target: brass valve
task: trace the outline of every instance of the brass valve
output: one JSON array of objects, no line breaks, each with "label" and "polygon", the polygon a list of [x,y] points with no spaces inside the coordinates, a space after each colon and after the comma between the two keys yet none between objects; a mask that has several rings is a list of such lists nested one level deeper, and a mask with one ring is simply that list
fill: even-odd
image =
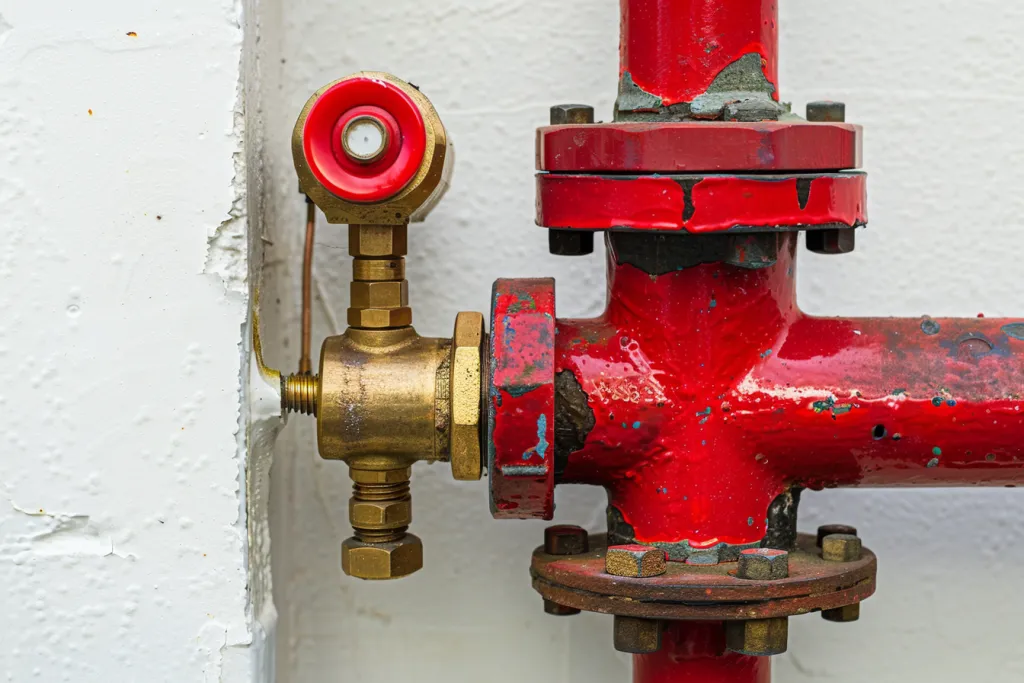
[{"label": "brass valve", "polygon": [[411,467],[416,461],[450,462],[455,479],[478,480],[482,473],[481,420],[483,381],[484,322],[480,313],[459,313],[452,339],[420,337],[413,327],[405,269],[409,222],[422,220],[446,189],[454,155],[443,126],[430,102],[415,88],[387,74],[361,73],[326,86],[313,95],[298,119],[293,137],[293,152],[301,189],[324,213],[329,223],[348,223],[353,272],[347,331],[323,341],[318,375],[302,373],[282,378],[282,399],[285,410],[315,415],[320,456],[348,463],[354,488],[348,512],[354,535],[342,544],[342,568],[348,575],[366,579],[390,579],[408,575],[423,567],[422,541],[407,531],[412,522]]}]

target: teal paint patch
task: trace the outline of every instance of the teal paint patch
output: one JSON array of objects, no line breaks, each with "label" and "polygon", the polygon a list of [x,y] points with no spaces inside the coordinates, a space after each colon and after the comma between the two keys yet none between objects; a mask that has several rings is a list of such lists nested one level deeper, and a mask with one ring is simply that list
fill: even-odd
[{"label": "teal paint patch", "polygon": [[527,460],[531,459],[535,453],[542,459],[546,459],[546,452],[549,444],[546,438],[547,422],[546,415],[542,413],[537,420],[537,433],[538,441],[536,446],[528,450],[522,454],[522,459]]},{"label": "teal paint patch", "polygon": [[927,467],[929,468],[933,468],[937,467],[939,463],[939,459],[937,458],[933,458],[927,463]]},{"label": "teal paint patch", "polygon": [[1001,329],[1008,337],[1020,341],[1024,341],[1024,323],[1014,323],[1003,326]]}]

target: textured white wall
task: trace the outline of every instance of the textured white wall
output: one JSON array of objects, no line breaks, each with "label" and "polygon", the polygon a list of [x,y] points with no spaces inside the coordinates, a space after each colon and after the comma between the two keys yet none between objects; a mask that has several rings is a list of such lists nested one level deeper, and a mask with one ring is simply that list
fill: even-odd
[{"label": "textured white wall", "polygon": [[240,396],[247,303],[246,174],[254,174],[243,154],[242,68],[255,69],[253,58],[243,59],[242,3],[234,0],[108,0],[85,3],[0,0],[0,362],[6,367],[0,397],[4,418],[0,468],[0,675],[6,681],[175,681],[251,681],[264,630],[251,627],[247,604],[244,454],[247,411]]},{"label": "textured white wall", "polygon": [[[273,182],[269,210],[274,219],[268,276],[277,289],[269,312],[291,327],[274,352],[279,365],[295,364],[295,308],[302,204],[296,192],[287,139],[298,110],[314,88],[357,69],[387,69],[419,85],[431,97],[453,134],[459,153],[453,190],[426,224],[412,228],[409,276],[417,325],[424,334],[447,334],[457,310],[487,310],[491,282],[498,276],[557,276],[561,315],[594,314],[603,304],[603,256],[571,261],[547,256],[544,231],[533,227],[533,128],[545,122],[549,104],[583,100],[609,117],[616,84],[617,0],[276,0],[265,5],[270,53],[264,84],[276,97],[266,116]],[[957,2],[861,0],[847,3],[782,0],[782,94],[799,110],[812,98],[846,99],[851,120],[866,124],[872,222],[855,254],[834,259],[802,253],[801,304],[813,313],[896,315],[1021,315],[1016,247],[1024,205],[1024,136],[1013,134],[1024,80],[1018,37],[1024,29],[1024,5],[996,0]],[[284,683],[338,681],[626,681],[629,662],[611,648],[610,619],[590,614],[562,620],[544,615],[526,574],[530,550],[541,541],[542,524],[490,520],[485,485],[453,483],[443,466],[415,468],[415,529],[426,544],[426,569],[408,580],[389,584],[363,584],[340,576],[338,544],[347,536],[346,509],[349,487],[344,465],[319,461],[309,422],[295,419],[281,442],[275,469],[272,525],[277,604],[282,613],[277,673]],[[1024,679],[1024,652],[1018,644],[1019,566],[1024,560],[1023,500],[1017,491],[834,491],[808,495],[801,520],[806,529],[826,520],[856,524],[881,558],[879,588],[856,625],[832,625],[812,616],[792,620],[790,653],[776,660],[779,681],[830,679],[839,683]],[[348,262],[343,228],[322,228],[317,263],[317,338],[340,330],[347,301]],[[558,520],[602,527],[604,495],[594,490],[558,490]]]}]

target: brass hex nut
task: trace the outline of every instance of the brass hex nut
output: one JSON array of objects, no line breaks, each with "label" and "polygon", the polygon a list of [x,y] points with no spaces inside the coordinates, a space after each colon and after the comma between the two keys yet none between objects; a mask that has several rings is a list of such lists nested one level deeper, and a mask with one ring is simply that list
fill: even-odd
[{"label": "brass hex nut", "polygon": [[821,614],[822,618],[830,622],[843,623],[850,623],[859,620],[860,614],[860,603],[822,611]]},{"label": "brass hex nut", "polygon": [[742,550],[738,559],[737,577],[743,579],[765,581],[777,580],[787,578],[789,574],[789,556],[788,551],[765,548]]},{"label": "brass hex nut", "polygon": [[661,649],[662,622],[655,620],[620,616],[616,615],[614,619],[614,646],[617,651],[635,654],[647,654],[656,652]]},{"label": "brass hex nut", "polygon": [[398,281],[374,282],[353,281],[350,285],[350,298],[352,307],[366,309],[380,308],[387,309],[408,306],[409,300],[407,279]]},{"label": "brass hex nut", "polygon": [[450,456],[453,477],[457,480],[468,481],[480,480],[482,473],[481,418],[482,408],[484,325],[482,314],[474,312],[460,312],[456,319],[452,345],[450,392],[451,409]]},{"label": "brass hex nut", "polygon": [[736,653],[754,656],[768,656],[782,654],[788,649],[788,617],[768,619],[726,622],[726,648]]},{"label": "brass hex nut", "polygon": [[625,545],[608,547],[605,559],[605,569],[607,573],[616,576],[638,578],[647,578],[661,575],[667,571],[667,563],[664,551],[655,547],[639,545]]},{"label": "brass hex nut", "polygon": [[358,500],[351,498],[349,505],[349,518],[352,526],[361,529],[379,530],[394,529],[410,526],[412,519],[412,507],[410,499],[386,501]]},{"label": "brass hex nut", "polygon": [[350,468],[349,473],[351,480],[356,483],[365,484],[389,484],[406,482],[410,480],[411,476],[411,467],[407,467],[402,469],[388,470],[367,470],[354,468]]},{"label": "brass hex nut", "polygon": [[387,309],[369,308],[365,309],[353,308],[348,308],[348,321],[349,325],[356,328],[379,329],[405,327],[412,324],[412,312],[410,307],[404,307]]},{"label": "brass hex nut", "polygon": [[835,562],[851,562],[859,560],[862,554],[862,543],[859,537],[849,534],[832,534],[822,538],[822,556],[826,561]]},{"label": "brass hex nut", "polygon": [[342,543],[341,558],[343,571],[349,576],[370,580],[380,580],[393,579],[407,576],[421,569],[423,565],[423,552],[422,541],[413,534],[407,534],[400,540],[388,543],[372,544],[364,543],[354,538],[349,538]]},{"label": "brass hex nut", "polygon": [[349,249],[351,256],[359,258],[385,258],[406,256],[408,249],[408,227],[404,225],[398,226],[364,225],[351,225],[349,231]]}]

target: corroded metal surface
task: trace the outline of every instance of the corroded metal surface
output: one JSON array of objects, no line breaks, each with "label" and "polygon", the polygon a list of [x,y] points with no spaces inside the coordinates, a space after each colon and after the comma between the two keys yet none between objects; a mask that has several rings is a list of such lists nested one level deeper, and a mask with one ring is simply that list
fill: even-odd
[{"label": "corroded metal surface", "polygon": [[551,519],[554,509],[555,443],[555,372],[554,368],[555,330],[554,280],[550,279],[497,280],[493,293],[490,344],[490,374],[487,397],[488,415],[488,464],[492,514],[497,518],[534,518]]},{"label": "corroded metal surface", "polygon": [[724,175],[698,176],[649,176],[542,174],[537,175],[537,224],[548,228],[598,230],[681,231],[697,234],[728,232],[759,232],[837,229],[859,227],[867,224],[866,175],[859,173],[818,174],[746,176]]},{"label": "corroded metal surface", "polygon": [[534,588],[546,599],[581,610],[644,618],[702,620],[748,620],[791,616],[858,603],[872,595],[875,588],[876,558],[868,549],[859,560],[846,563],[827,562],[822,559],[813,535],[800,534],[796,551],[789,554],[789,577],[776,580],[757,580],[736,578],[736,563],[711,566],[696,566],[670,561],[666,574],[648,578],[625,578],[611,575],[605,572],[606,539],[602,536],[591,536],[589,553],[567,557],[547,555],[542,546],[534,552],[531,567]]}]

